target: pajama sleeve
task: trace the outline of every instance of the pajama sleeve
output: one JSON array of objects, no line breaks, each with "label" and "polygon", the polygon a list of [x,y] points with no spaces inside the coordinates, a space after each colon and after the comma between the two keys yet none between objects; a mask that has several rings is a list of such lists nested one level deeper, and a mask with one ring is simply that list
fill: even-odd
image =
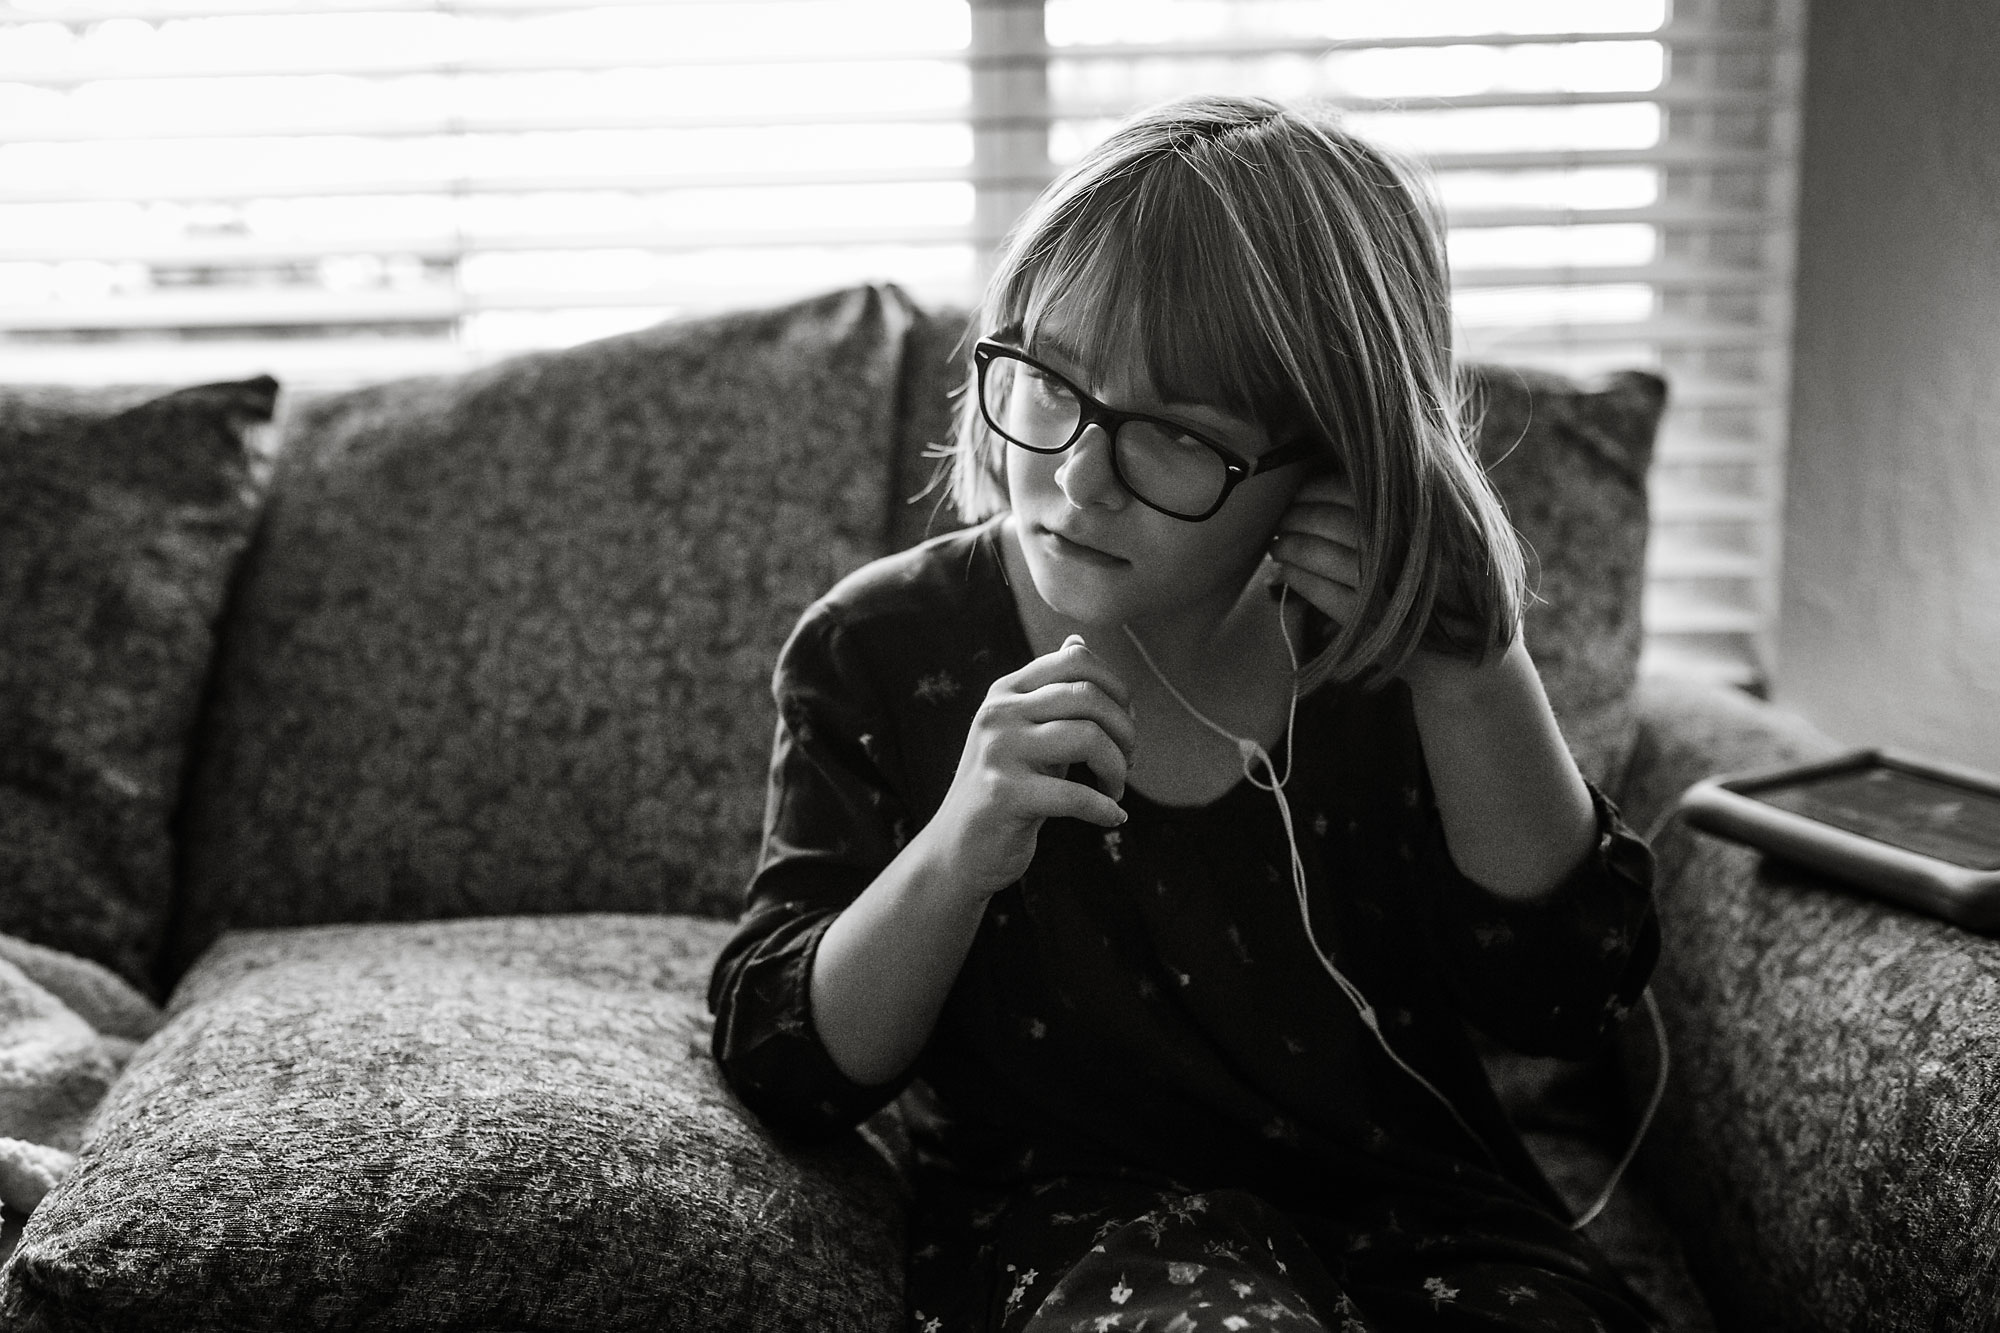
[{"label": "pajama sleeve", "polygon": [[779,715],[772,757],[761,855],[738,929],[721,951],[710,981],[708,1003],[716,1018],[712,1049],[728,1084],[758,1117],[778,1133],[801,1140],[824,1139],[858,1123],[895,1096],[906,1079],[874,1086],[856,1084],[836,1067],[814,1027],[808,986],[814,958],[826,929],[891,860],[907,835],[907,810],[896,782],[889,720],[874,701],[862,657],[835,611],[823,602],[808,610],[781,653],[772,685]]},{"label": "pajama sleeve", "polygon": [[1649,847],[1627,826],[1611,801],[1590,784],[1597,829],[1590,850],[1550,894],[1525,903],[1495,894],[1461,873],[1451,859],[1440,819],[1429,800],[1420,807],[1429,824],[1422,837],[1430,896],[1430,934],[1443,985],[1461,1013],[1488,1035],[1524,1053],[1582,1058],[1598,1050],[1642,994],[1659,954],[1660,936],[1652,898],[1653,859]]}]

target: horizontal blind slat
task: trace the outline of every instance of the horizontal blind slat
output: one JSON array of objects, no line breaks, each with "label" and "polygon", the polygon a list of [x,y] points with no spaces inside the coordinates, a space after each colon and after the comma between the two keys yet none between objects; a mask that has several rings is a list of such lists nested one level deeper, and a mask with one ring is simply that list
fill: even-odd
[{"label": "horizontal blind slat", "polygon": [[1649,586],[1643,601],[1642,620],[1648,633],[1678,634],[1753,634],[1763,628],[1764,617],[1757,610],[1718,603],[1696,596],[1683,594],[1656,586]]},{"label": "horizontal blind slat", "polygon": [[1756,579],[1764,573],[1765,563],[1757,557],[1707,548],[1696,543],[1672,540],[1670,533],[1662,533],[1663,539],[1650,542],[1646,560],[1648,575],[1656,579],[1697,578],[1730,578],[1747,581]]},{"label": "horizontal blind slat", "polygon": [[[390,51],[364,65],[319,59],[260,62],[253,72],[266,76],[343,74],[582,73],[622,69],[664,71],[744,65],[799,65],[962,62],[976,69],[1060,62],[1076,63],[1269,58],[1283,56],[1320,56],[1333,52],[1463,46],[1499,48],[1661,41],[1683,51],[1726,52],[1767,49],[1773,35],[1751,29],[1676,28],[1671,24],[1655,30],[1513,34],[1428,35],[1347,40],[1316,38],[1257,38],[1139,45],[1118,43],[1061,46],[1000,44],[978,52],[959,47],[770,50],[751,57],[735,51],[667,53],[620,51],[594,56],[537,57],[469,51],[447,57]],[[74,61],[63,64],[0,65],[0,81],[50,88],[136,79],[228,77],[248,73],[241,64],[212,60],[201,62],[122,63]]]},{"label": "horizontal blind slat", "polygon": [[1669,260],[1650,263],[1622,265],[1506,266],[1492,265],[1452,267],[1452,284],[1461,290],[1496,287],[1548,288],[1618,284],[1645,284],[1661,290],[1688,289],[1723,292],[1765,289],[1772,285],[1771,275],[1763,271]]},{"label": "horizontal blind slat", "polygon": [[[653,230],[616,232],[485,235],[475,233],[364,237],[247,238],[235,237],[162,241],[121,246],[114,251],[116,260],[163,266],[246,266],[321,260],[329,256],[406,257],[444,261],[469,251],[484,253],[533,252],[555,253],[604,251],[670,253],[738,248],[966,245],[964,225],[936,224],[893,227],[832,226],[686,231]],[[105,246],[78,242],[42,246],[10,244],[0,239],[0,262],[51,262],[106,257]]]},{"label": "horizontal blind slat", "polygon": [[[1687,319],[1663,319],[1641,321],[1549,323],[1515,326],[1461,326],[1460,348],[1469,359],[1506,361],[1513,354],[1536,349],[1575,346],[1651,347],[1693,351],[1752,348],[1762,346],[1766,333],[1754,325]],[[1769,394],[1766,386],[1753,386],[1745,392],[1719,387],[1706,395],[1705,400],[1713,406],[1751,401],[1746,395]],[[1675,390],[1675,402],[1684,404],[1692,397]]]},{"label": "horizontal blind slat", "polygon": [[1700,680],[1754,691],[1763,685],[1761,673],[1746,658],[1744,649],[1721,650],[1699,643],[1689,643],[1670,633],[1656,630],[1641,647],[1640,674]]},{"label": "horizontal blind slat", "polygon": [[470,350],[442,340],[341,338],[320,340],[226,340],[139,344],[32,344],[9,346],[0,355],[8,382],[88,385],[146,383],[185,384],[246,378],[265,373],[275,375],[288,390],[302,383],[347,386],[382,378],[458,372],[480,364],[483,358]]},{"label": "horizontal blind slat", "polygon": [[[474,227],[420,234],[339,236],[150,238],[143,235],[25,242],[0,238],[0,262],[48,262],[95,258],[168,265],[212,264],[221,265],[312,259],[332,253],[446,257],[466,251],[678,251],[745,246],[963,243],[966,232],[962,224],[938,223],[889,226],[826,225],[749,227],[707,230],[664,226],[642,230],[500,233]],[[1453,267],[1453,281],[1461,289],[1501,287],[1540,288],[1646,282],[1663,289],[1742,291],[1771,286],[1773,276],[1763,271],[1666,260],[1639,264],[1509,265],[1470,263]]]},{"label": "horizontal blind slat", "polygon": [[[60,188],[0,180],[0,205],[133,198],[223,202],[273,198],[346,197],[469,192],[523,194],[593,190],[660,191],[741,186],[961,181],[998,189],[1038,189],[1044,180],[1006,172],[982,173],[970,167],[883,167],[684,173],[657,172],[508,175],[470,172],[435,182],[355,177],[301,181],[280,180],[195,182],[163,180],[137,191],[131,182],[80,180]],[[1440,153],[1426,159],[1434,170],[1518,171],[1609,166],[1641,166],[1757,169],[1768,162],[1772,154],[1759,148],[1706,152],[1671,144],[1647,148]]]},{"label": "horizontal blind slat", "polygon": [[[12,302],[0,309],[0,329],[102,328],[245,323],[286,323],[443,317],[421,312],[445,308],[442,298],[426,292],[386,292],[349,297],[315,288],[260,287],[243,290],[199,290],[153,289],[121,296],[102,296],[36,304]],[[1463,337],[1469,357],[1485,360],[1509,350],[1558,345],[1625,344],[1683,348],[1727,348],[1759,345],[1764,335],[1756,326],[1688,320],[1549,324],[1508,329],[1474,325]],[[632,287],[617,290],[550,293],[495,291],[472,296],[454,296],[455,310],[607,307],[656,303],[660,297],[656,289]]]},{"label": "horizontal blind slat", "polygon": [[0,180],[0,204],[140,199],[156,201],[235,202],[274,199],[541,194],[605,192],[639,194],[718,189],[963,182],[986,188],[1038,188],[1040,180],[1004,172],[981,172],[969,166],[941,166],[765,169],[728,172],[677,173],[649,171],[519,175],[468,174],[431,181],[355,177],[306,181],[182,182],[165,181],[140,191],[120,182],[80,181],[71,189],[20,187]]},{"label": "horizontal blind slat", "polygon": [[[66,4],[57,12],[0,11],[0,26],[55,22],[75,26],[118,20],[151,21],[210,18],[314,17],[331,12],[340,15],[437,13],[439,0],[303,0],[299,3],[252,3],[224,8],[211,4],[165,0],[157,4]],[[581,0],[577,3],[561,3],[557,0],[451,0],[452,11],[469,15],[522,16],[572,14],[583,10],[652,9],[663,6],[712,7],[717,0]],[[796,4],[801,0],[728,0],[731,5]],[[852,0],[810,0],[830,6]]]},{"label": "horizontal blind slat", "polygon": [[[785,276],[749,272],[702,281],[632,287],[607,292],[533,291],[467,292],[441,286],[412,290],[380,290],[346,293],[315,288],[156,292],[128,298],[78,300],[44,308],[15,305],[0,309],[0,332],[76,329],[120,330],[351,324],[358,325],[446,322],[482,312],[584,311],[700,305],[755,304],[774,293],[802,291],[800,281]],[[831,276],[825,282],[805,281],[810,289],[841,281]]]},{"label": "horizontal blind slat", "polygon": [[[1119,119],[1139,108],[1121,103],[1061,103],[1046,117],[1011,114],[973,114],[964,106],[743,110],[692,112],[567,112],[553,109],[532,116],[478,111],[345,119],[336,127],[317,120],[284,121],[278,118],[246,127],[231,114],[218,113],[211,122],[145,124],[129,127],[112,135],[89,123],[68,126],[15,122],[8,137],[12,143],[131,142],[206,140],[353,138],[385,139],[438,137],[460,134],[541,134],[557,132],[660,130],[715,130],[817,126],[950,123],[977,130],[1030,129],[1059,120]],[[1331,103],[1351,112],[1395,114],[1518,108],[1652,105],[1690,113],[1749,112],[1769,104],[1771,95],[1761,91],[1659,88],[1651,90],[1563,93],[1512,92],[1413,98],[1328,98]],[[212,76],[198,76],[204,84],[222,81]],[[268,75],[244,75],[263,84]]]}]

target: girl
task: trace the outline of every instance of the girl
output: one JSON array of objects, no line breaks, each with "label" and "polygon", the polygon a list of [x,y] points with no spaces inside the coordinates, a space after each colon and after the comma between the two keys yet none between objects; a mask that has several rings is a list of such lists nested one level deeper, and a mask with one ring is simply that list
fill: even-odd
[{"label": "girl", "polygon": [[1576,1233],[1500,1112],[1461,1020],[1531,1053],[1588,1053],[1640,994],[1657,951],[1648,853],[1569,759],[1520,634],[1523,557],[1464,437],[1453,392],[1447,274],[1436,212],[1407,171],[1321,113],[1244,98],[1173,103],[1129,122],[1056,182],[1011,235],[979,316],[950,480],[968,528],[863,568],[807,611],[784,650],[773,685],[780,711],[765,843],[744,918],[710,983],[717,1059],[743,1100],[781,1133],[829,1136],[901,1096],[917,1159],[908,1292],[914,1330],[1641,1329],[1647,1312]]}]

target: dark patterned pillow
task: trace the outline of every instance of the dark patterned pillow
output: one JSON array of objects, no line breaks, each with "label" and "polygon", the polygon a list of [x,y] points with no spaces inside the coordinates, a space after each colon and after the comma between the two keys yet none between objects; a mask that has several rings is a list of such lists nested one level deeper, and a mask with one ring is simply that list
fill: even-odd
[{"label": "dark patterned pillow", "polygon": [[882,550],[907,302],[894,288],[859,288],[780,308],[673,323],[452,378],[395,383],[308,403],[288,419],[261,538],[248,557],[219,662],[215,712],[192,780],[187,908],[176,932],[175,965],[184,967],[221,928],[579,910],[736,912],[757,850],[770,743],[772,662],[799,612],[837,579]]},{"label": "dark patterned pillow", "polygon": [[1645,559],[1649,530],[1647,474],[1667,394],[1665,380],[1646,371],[1621,371],[1590,387],[1557,374],[1489,365],[1468,366],[1481,457],[1516,529],[1529,549],[1531,601],[1523,630],[1558,721],[1583,773],[1608,791],[1617,789],[1638,730],[1634,696],[1641,643]]},{"label": "dark patterned pillow", "polygon": [[0,1327],[31,1333],[92,1331],[533,1329],[546,1333],[708,1328],[833,1333],[891,1328],[902,1318],[902,1211],[888,1167],[853,1136],[833,1148],[779,1151],[721,1085],[710,1057],[703,987],[728,923],[683,917],[577,915],[249,932],[223,939],[180,984],[163,1030],[143,1048],[94,1118],[75,1171],[34,1213],[0,1285]]},{"label": "dark patterned pillow", "polygon": [[177,391],[24,389],[0,390],[0,891],[0,931],[90,958],[148,991],[170,911],[174,852],[170,829],[225,591],[256,514],[244,428],[269,419],[278,386],[262,378]]}]

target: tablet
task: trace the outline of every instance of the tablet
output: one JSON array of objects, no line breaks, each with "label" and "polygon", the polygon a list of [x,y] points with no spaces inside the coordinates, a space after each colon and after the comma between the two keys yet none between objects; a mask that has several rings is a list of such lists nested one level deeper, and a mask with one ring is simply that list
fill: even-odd
[{"label": "tablet", "polygon": [[1971,769],[1873,748],[1821,762],[1707,779],[1684,793],[1679,807],[1690,824],[1824,872],[1898,903],[1982,932],[2000,932],[2000,779]]}]

